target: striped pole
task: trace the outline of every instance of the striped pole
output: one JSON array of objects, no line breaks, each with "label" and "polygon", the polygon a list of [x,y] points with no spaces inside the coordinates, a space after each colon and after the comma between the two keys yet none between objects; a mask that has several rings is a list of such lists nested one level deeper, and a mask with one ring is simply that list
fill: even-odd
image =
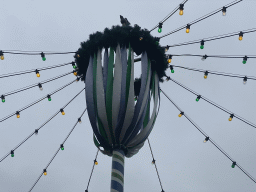
[{"label": "striped pole", "polygon": [[114,149],[113,151],[112,162],[112,166],[111,183],[111,192],[123,192],[124,184],[124,153],[123,151],[118,149]]}]

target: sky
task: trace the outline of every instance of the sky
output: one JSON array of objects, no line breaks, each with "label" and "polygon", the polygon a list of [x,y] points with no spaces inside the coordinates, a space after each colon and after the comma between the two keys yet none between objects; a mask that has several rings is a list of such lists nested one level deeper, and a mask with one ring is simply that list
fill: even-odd
[{"label": "sky", "polygon": [[[149,30],[155,26],[179,4],[181,0],[166,1],[162,0],[136,0],[91,1],[73,0],[37,1],[33,0],[7,1],[2,0],[0,10],[1,25],[0,34],[0,50],[53,51],[63,52],[75,51],[80,47],[80,43],[87,40],[90,34],[109,28],[113,25],[120,25],[120,15],[126,17],[132,25],[136,24]],[[160,110],[154,128],[149,137],[163,187],[165,192],[227,192],[256,191],[256,184],[237,167],[231,168],[232,162],[209,142],[203,144],[204,136],[184,117],[178,118],[179,111],[161,94]],[[29,190],[57,150],[86,107],[84,91],[65,108],[65,116],[59,114],[41,129],[38,135],[34,135],[15,151],[15,157],[8,157],[0,163],[0,192],[24,192]],[[171,81],[160,83],[162,90],[198,125],[240,165],[256,179],[255,150],[256,129],[235,118],[229,123],[228,114],[202,100],[195,102],[196,96]],[[32,191],[39,192],[57,192],[84,191],[87,185],[97,150],[94,145],[91,126],[86,112],[82,118],[82,124],[78,124],[64,145],[65,150],[59,152],[47,170],[48,176],[43,175]],[[256,82],[250,79],[245,86],[241,78],[226,77],[209,74],[206,80],[204,74],[174,67],[174,75],[168,70],[167,75],[218,104],[256,124],[255,111]],[[74,83],[52,96],[51,103],[46,99],[22,112],[19,120],[14,116],[0,123],[0,159],[60,109],[84,87],[84,82]],[[254,28],[256,0],[245,0],[227,9],[227,14],[224,18],[221,12],[192,26],[189,34],[185,33],[185,29],[161,39],[160,45],[165,46]],[[124,191],[149,192],[161,191],[155,168],[151,165],[152,157],[147,142],[137,155],[125,159]],[[237,36],[204,43],[205,47],[202,51],[199,44],[170,48],[167,54],[234,55],[255,55],[256,33],[244,34],[243,40],[239,41]],[[173,57],[171,64],[193,68],[252,76],[256,76],[255,59],[249,59],[244,66],[241,59],[230,59],[208,58],[204,61],[197,57]],[[160,35],[155,29],[151,34],[158,37],[178,28],[231,2],[231,0],[188,0],[184,8],[184,15],[180,16],[177,12],[163,24],[163,30]],[[0,103],[0,115],[1,119],[75,79],[75,75],[71,74],[43,85],[43,92],[37,87],[6,97],[6,103]],[[0,75],[10,73],[56,65],[73,61],[73,54],[65,55],[47,55],[44,62],[39,56],[15,55],[5,54],[5,59],[0,61]],[[34,73],[0,79],[0,95],[72,71],[72,65],[43,71],[39,79]],[[111,169],[111,158],[100,153],[97,159],[99,164],[95,167],[89,187],[90,192],[110,191]],[[140,65],[136,65],[135,75],[139,76]]]}]

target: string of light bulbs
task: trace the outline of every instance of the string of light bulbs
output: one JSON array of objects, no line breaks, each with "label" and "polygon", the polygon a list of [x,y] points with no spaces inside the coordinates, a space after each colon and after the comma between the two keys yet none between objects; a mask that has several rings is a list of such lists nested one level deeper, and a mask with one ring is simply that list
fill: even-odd
[{"label": "string of light bulbs", "polygon": [[[230,77],[243,78],[243,83],[245,84],[248,82],[246,81],[250,79],[252,80],[256,80],[256,77],[252,76],[249,76],[237,74],[230,73],[220,72],[213,71],[200,69],[190,68],[181,66],[171,65],[170,68],[174,71],[173,67],[181,68],[183,69],[195,71],[202,72],[204,73],[204,79],[207,79],[208,75],[208,74],[212,74],[217,75]],[[169,77],[167,77],[167,82],[169,79]]]},{"label": "string of light bulbs", "polygon": [[238,38],[241,42],[243,39],[243,35],[247,33],[249,33],[256,32],[256,28],[252,28],[254,29],[251,29],[235,32],[221,35],[205,38],[198,40],[191,41],[177,44],[169,45],[165,46],[165,51],[168,51],[170,47],[175,47],[179,46],[188,45],[199,43],[200,43],[200,49],[204,49],[204,43],[208,41],[212,41],[221,39],[230,37],[234,36],[238,36]]},{"label": "string of light bulbs", "polygon": [[185,1],[181,1],[183,2],[179,5],[170,13],[161,21],[160,21],[158,25],[157,25],[148,32],[150,32],[157,28],[158,27],[159,27],[158,32],[161,33],[162,31],[162,26],[164,22],[168,19],[178,10],[180,10],[179,15],[181,15],[182,17],[185,3],[189,0],[183,0]]},{"label": "string of light bulbs", "polygon": [[154,157],[152,149],[150,143],[149,138],[147,138],[149,146],[153,160],[152,159],[152,164],[155,165],[156,172],[158,176],[159,181],[162,191],[163,192],[164,190],[163,189],[161,180],[159,174],[155,161],[156,161]]},{"label": "string of light bulbs", "polygon": [[17,72],[11,73],[0,75],[0,78],[10,77],[13,76],[25,74],[30,73],[34,73],[32,72],[36,73],[37,77],[41,77],[40,76],[39,72],[45,70],[51,69],[64,66],[71,64],[74,70],[73,72],[77,72],[77,67],[75,62],[71,62],[67,63],[56,65],[51,66],[47,67],[46,67],[35,69],[24,71]]},{"label": "string of light bulbs", "polygon": [[[60,78],[68,75],[74,72],[72,71],[67,73],[66,73],[50,79],[48,79],[39,83],[33,84],[19,89],[6,93],[2,94],[1,97],[2,102],[5,103],[6,99],[4,98],[7,96],[21,92],[32,88],[38,86],[41,91],[43,90],[43,89],[42,85],[49,82],[56,80]],[[77,77],[77,83],[80,79],[80,77]]]},{"label": "string of light bulbs", "polygon": [[2,122],[6,120],[15,115],[16,115],[17,118],[20,118],[20,112],[38,103],[42,101],[43,99],[48,98],[48,101],[51,101],[51,96],[58,92],[59,91],[70,85],[76,81],[77,80],[74,80],[69,83],[56,90],[45,96],[41,98],[36,101],[35,101],[28,105],[20,109],[14,113],[11,114],[1,119],[0,122]]},{"label": "string of light bulbs", "polygon": [[94,166],[97,165],[98,165],[97,158],[99,150],[100,149],[98,149],[95,157],[92,169],[89,179],[86,190],[84,191],[87,192],[88,192],[88,189],[92,175],[94,170]]},{"label": "string of light bulbs", "polygon": [[[16,150],[23,144],[31,137],[35,134],[36,135],[37,135],[39,130],[42,128],[48,123],[56,116],[61,112],[63,116],[64,115],[65,115],[64,109],[81,93],[85,88],[83,88],[79,93],[75,95],[72,99],[59,110],[57,110],[57,112],[53,115],[45,122],[34,131],[22,141],[9,152],[4,156],[0,159],[0,163],[1,162],[5,159],[11,154],[11,157],[14,157],[14,151]],[[82,123],[81,118],[78,118],[78,122],[81,123]]]},{"label": "string of light bulbs", "polygon": [[170,98],[170,97],[166,95],[164,91],[161,89],[160,89],[161,91],[166,97],[180,112],[179,117],[184,116],[185,116],[187,120],[189,120],[191,124],[193,124],[194,127],[204,135],[205,139],[203,142],[203,143],[207,143],[205,142],[209,141],[220,151],[230,160],[232,161],[232,163],[231,167],[234,168],[236,166],[244,173],[255,183],[256,183],[256,179],[255,179],[246,171],[234,160],[215,142],[214,142],[212,138],[207,135],[198,125],[194,122],[193,121],[188,115],[184,113],[184,111],[179,108]]},{"label": "string of light bulbs", "polygon": [[226,10],[227,8],[232,6],[244,0],[239,0],[237,1],[238,0],[234,1],[212,12],[197,19],[193,21],[188,24],[178,28],[158,38],[160,38],[160,39],[167,36],[177,32],[181,30],[186,28],[186,33],[189,33],[190,31],[190,27],[195,24],[218,13],[218,12],[222,11],[223,15],[226,15]]},{"label": "string of light bulbs", "polygon": [[[55,153],[54,155],[50,161],[47,165],[43,170],[43,171],[40,175],[36,181],[30,189],[29,192],[32,191],[32,190],[38,182],[43,174],[46,176],[47,174],[47,169],[56,156],[61,149],[63,152],[64,148],[64,144],[70,135],[72,133],[78,122],[77,120],[75,124],[73,127],[62,143],[61,143],[59,148],[58,149]],[[79,118],[83,118],[82,117],[84,114],[86,110],[87,109],[85,109],[82,114]]]},{"label": "string of light bulbs", "polygon": [[180,55],[174,54],[170,54],[166,55],[168,63],[171,63],[172,61],[173,56],[188,56],[197,57],[201,57],[202,62],[203,61],[207,59],[209,57],[215,58],[219,58],[236,59],[242,59],[242,63],[245,64],[246,64],[248,59],[250,58],[251,59],[255,59],[256,57],[256,55],[250,55],[246,56],[248,55],[243,56],[239,55],[205,55],[207,54],[203,55],[187,54],[178,54]]},{"label": "string of light bulbs", "polygon": [[236,114],[225,108],[219,105],[203,96],[197,93],[191,89],[185,86],[173,79],[169,77],[169,80],[173,81],[173,82],[182,87],[188,91],[196,95],[197,96],[196,100],[197,102],[201,99],[202,99],[216,107],[229,114],[230,114],[230,116],[228,120],[231,121],[235,117],[240,120],[249,125],[252,127],[256,128],[256,125]]}]

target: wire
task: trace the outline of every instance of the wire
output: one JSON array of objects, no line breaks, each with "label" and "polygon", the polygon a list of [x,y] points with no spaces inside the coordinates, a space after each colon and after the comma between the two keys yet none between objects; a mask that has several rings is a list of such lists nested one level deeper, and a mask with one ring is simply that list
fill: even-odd
[{"label": "wire", "polygon": [[149,146],[153,160],[152,162],[154,162],[155,167],[158,177],[159,181],[162,191],[164,191],[162,185],[158,171],[155,161],[153,154],[153,152],[148,138],[147,138]]},{"label": "wire", "polygon": [[[223,7],[220,8],[210,13],[195,20],[189,23],[190,25],[190,26],[199,22],[209,17],[214,15],[219,12],[223,10],[222,9]],[[186,28],[187,25],[185,25],[177,29],[175,29],[175,30],[168,33],[158,38],[160,38],[160,39],[169,35],[177,32],[185,28]],[[234,1],[225,6],[227,8],[232,6],[242,1],[243,0],[237,0],[239,1]]]},{"label": "wire", "polygon": [[[40,102],[44,99],[47,98],[47,94],[46,96],[45,96],[41,98],[36,101],[35,101],[32,103],[18,110],[20,112],[34,105],[35,104],[36,104]],[[77,80],[74,80],[58,89],[49,94],[48,95],[52,95],[56,93],[66,87],[75,82]],[[12,113],[14,114],[11,114],[1,119],[0,122],[2,122],[11,117],[15,115],[17,113]]]},{"label": "wire", "polygon": [[[32,132],[32,133],[21,142],[15,147],[11,150],[15,151],[17,149],[23,144],[31,137],[35,134],[35,131]],[[37,129],[36,130],[38,131],[48,123],[56,116],[57,116],[58,113],[59,115],[60,110],[57,110],[57,112],[45,122]],[[76,95],[66,104],[61,108],[64,109],[79,95],[79,94],[86,88],[84,88]],[[6,158],[9,156],[10,152],[7,153],[7,154],[0,159],[0,163],[1,162]]]},{"label": "wire", "polygon": [[[45,168],[46,169],[47,169],[58,153],[60,149],[60,146],[50,161]],[[62,144],[64,145],[65,142],[68,138],[76,126],[78,122],[79,121],[77,121],[69,133],[65,139]],[[33,185],[29,191],[29,192],[32,191],[32,190],[38,182],[41,177],[42,176],[44,172],[42,172],[39,177]],[[87,110],[85,109],[80,117],[81,118],[85,112]]]},{"label": "wire", "polygon": [[[243,58],[246,56],[236,55],[207,55],[206,54],[207,58],[209,57],[220,58]],[[204,57],[205,55],[201,55],[187,54],[182,54],[178,55],[174,54],[170,54],[168,55],[175,56],[191,56],[200,57]],[[255,59],[256,57],[256,55],[250,55],[252,56],[247,56],[247,58],[251,58]]]},{"label": "wire", "polygon": [[97,159],[98,154],[99,150],[98,148],[96,155],[93,165],[91,173],[89,179],[88,184],[86,189],[88,192],[88,189],[92,175],[94,170],[95,162]]},{"label": "wire", "polygon": [[219,105],[208,99],[200,94],[199,94],[187,87],[183,85],[175,80],[171,78],[168,79],[172,80],[175,83],[187,90],[192,93],[196,95],[200,95],[201,96],[201,100],[202,99],[216,107],[229,114],[233,114],[234,116],[235,117],[240,120],[249,125],[255,128],[256,128],[256,125],[243,118],[239,116]]},{"label": "wire", "polygon": [[[18,52],[10,51],[3,51],[3,53],[13,54],[26,55],[41,55],[41,52],[37,53],[33,53],[38,51],[22,51]],[[66,54],[77,53],[75,52],[50,52],[46,53],[42,52],[46,55],[51,55],[62,54]]]},{"label": "wire", "polygon": [[256,77],[252,76],[250,76],[236,74],[221,72],[212,71],[200,69],[191,68],[180,66],[173,65],[171,66],[176,67],[189,70],[201,72],[206,72],[206,71],[210,74],[225,76],[231,77],[244,78],[246,76],[248,80],[249,79],[256,80]]},{"label": "wire", "polygon": [[[203,38],[204,42],[216,40],[225,38],[235,36],[239,34],[241,32],[239,31],[240,32],[235,32],[227,34],[220,35],[206,38]],[[176,44],[172,45],[166,45],[169,47],[173,47],[187,45],[199,43],[203,40],[201,38],[200,40],[196,40],[183,43]],[[254,29],[250,29],[243,31],[243,34],[247,33],[256,32],[256,28],[252,28]]]},{"label": "wire", "polygon": [[[35,84],[25,87],[21,88],[17,90],[13,91],[3,94],[3,96],[6,96],[18,93],[19,92],[27,90],[34,87],[38,86],[38,82],[37,84]],[[72,71],[67,73],[66,73],[62,75],[49,79],[42,82],[39,83],[42,84],[47,83],[60,78],[72,73],[74,72]]]},{"label": "wire", "polygon": [[[179,9],[179,5],[170,13],[161,21],[159,22],[162,23],[163,23],[168,19]],[[156,25],[156,26],[149,31],[150,32],[157,28],[159,24]],[[184,0],[181,4],[185,4],[188,0]]]},{"label": "wire", "polygon": [[[36,69],[34,69],[30,70],[24,71],[12,73],[0,75],[0,78],[3,78],[13,76],[25,74],[35,72]],[[71,64],[73,63],[71,62],[63,64],[62,64],[46,67],[45,67],[37,69],[39,71],[46,70],[54,68],[60,67]]]},{"label": "wire", "polygon": [[[160,87],[161,92],[166,96],[168,100],[172,102],[172,103],[179,111],[184,113],[184,115],[194,126],[195,127],[206,137],[209,137],[209,141],[220,151],[229,159],[233,162],[235,162],[223,149],[208,136],[197,124],[192,121],[190,117],[186,114],[171,100],[164,92]],[[236,164],[239,168],[241,170],[254,182],[256,183],[256,180],[247,172],[239,165],[236,162]]]}]

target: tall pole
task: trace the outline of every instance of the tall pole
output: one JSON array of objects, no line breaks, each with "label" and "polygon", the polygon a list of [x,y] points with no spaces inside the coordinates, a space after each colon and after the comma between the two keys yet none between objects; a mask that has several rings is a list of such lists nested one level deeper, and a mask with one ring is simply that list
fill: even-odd
[{"label": "tall pole", "polygon": [[118,149],[114,149],[113,151],[112,162],[111,182],[111,192],[123,192],[124,184],[124,158],[125,158],[123,150]]}]

